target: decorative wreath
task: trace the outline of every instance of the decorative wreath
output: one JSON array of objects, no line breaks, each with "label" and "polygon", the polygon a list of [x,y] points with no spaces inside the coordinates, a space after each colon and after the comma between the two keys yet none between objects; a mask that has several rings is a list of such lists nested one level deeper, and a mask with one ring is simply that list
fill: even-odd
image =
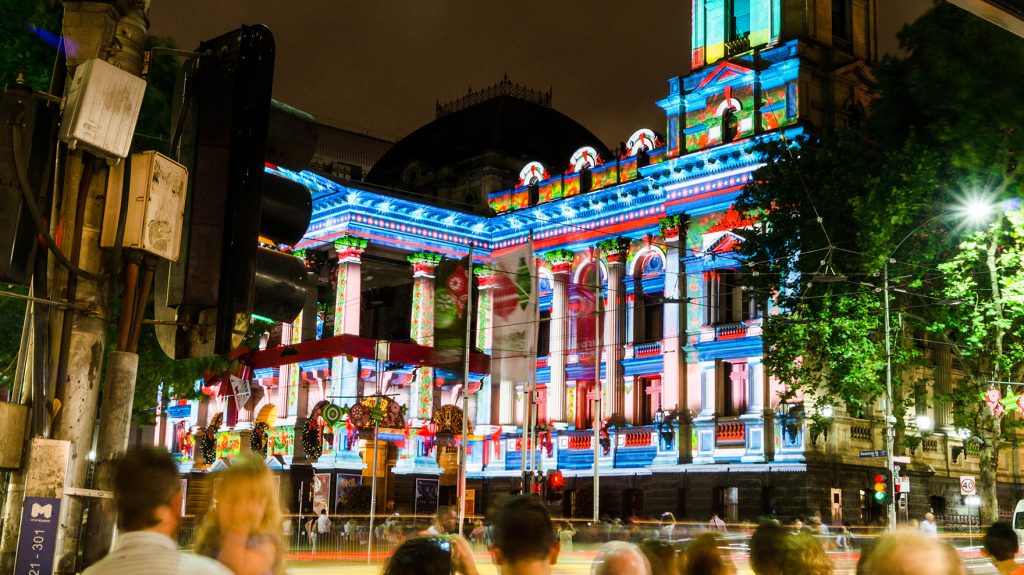
[{"label": "decorative wreath", "polygon": [[376,423],[382,427],[400,429],[405,428],[405,407],[392,399],[385,397],[368,397],[353,406],[348,413],[351,424],[359,430],[371,427]]},{"label": "decorative wreath", "polygon": [[443,406],[434,413],[431,420],[437,427],[437,433],[462,434],[463,411],[455,405],[448,404]]},{"label": "decorative wreath", "polygon": [[269,428],[265,422],[257,422],[254,426],[250,441],[250,447],[252,452],[266,458],[268,451],[269,437],[267,432]]},{"label": "decorative wreath", "polygon": [[217,436],[220,427],[223,421],[223,415],[219,413],[214,416],[209,425],[198,433],[196,442],[199,448],[204,464],[208,465],[212,464],[216,461],[217,441]]},{"label": "decorative wreath", "polygon": [[317,459],[323,454],[323,443],[322,430],[315,417],[310,417],[305,424],[301,436],[302,446],[307,457],[311,459]]}]

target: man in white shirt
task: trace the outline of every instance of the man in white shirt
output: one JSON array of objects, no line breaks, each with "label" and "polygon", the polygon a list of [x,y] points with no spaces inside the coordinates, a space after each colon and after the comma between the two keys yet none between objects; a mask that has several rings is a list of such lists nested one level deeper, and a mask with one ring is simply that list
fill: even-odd
[{"label": "man in white shirt", "polygon": [[925,519],[921,522],[919,527],[921,532],[927,535],[933,536],[937,536],[937,526],[935,522],[935,516],[930,512],[925,515]]},{"label": "man in white shirt", "polygon": [[322,534],[329,533],[331,530],[332,522],[329,518],[327,514],[325,509],[321,509],[319,517],[317,519],[317,533]]},{"label": "man in white shirt", "polygon": [[723,533],[727,531],[726,523],[716,514],[713,514],[708,522],[708,530],[716,532],[721,532]]},{"label": "man in white shirt", "polygon": [[182,497],[177,467],[168,451],[151,447],[131,449],[115,464],[114,497],[118,515],[117,520],[120,533],[108,555],[84,571],[83,575],[156,574],[231,575],[231,571],[214,560],[179,551],[173,538],[179,528]]}]

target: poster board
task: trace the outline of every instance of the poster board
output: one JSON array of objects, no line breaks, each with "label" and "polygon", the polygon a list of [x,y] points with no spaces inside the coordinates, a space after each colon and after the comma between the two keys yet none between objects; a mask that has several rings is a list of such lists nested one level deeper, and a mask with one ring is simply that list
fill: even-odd
[{"label": "poster board", "polygon": [[439,479],[417,478],[414,505],[414,513],[417,515],[432,515],[436,513],[438,508]]}]

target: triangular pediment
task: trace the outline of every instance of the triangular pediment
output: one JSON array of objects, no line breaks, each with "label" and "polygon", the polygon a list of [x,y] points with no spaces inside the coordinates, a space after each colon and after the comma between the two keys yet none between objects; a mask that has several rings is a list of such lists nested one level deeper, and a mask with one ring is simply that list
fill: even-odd
[{"label": "triangular pediment", "polygon": [[707,85],[723,83],[734,77],[744,75],[752,72],[752,69],[731,61],[724,61],[720,63],[697,85],[696,90],[703,90]]},{"label": "triangular pediment", "polygon": [[876,79],[869,66],[862,61],[858,60],[836,70],[835,69],[834,75],[865,86],[876,85]]},{"label": "triangular pediment", "polygon": [[707,254],[722,254],[734,251],[744,240],[740,235],[730,231],[719,231],[704,234],[702,238],[702,253]]}]

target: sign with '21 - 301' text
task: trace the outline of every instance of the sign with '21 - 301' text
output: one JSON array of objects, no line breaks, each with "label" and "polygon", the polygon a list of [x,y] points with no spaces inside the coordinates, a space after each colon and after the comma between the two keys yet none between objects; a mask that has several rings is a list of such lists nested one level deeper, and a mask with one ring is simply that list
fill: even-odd
[{"label": "sign with '21 - 301' text", "polygon": [[15,575],[51,575],[53,571],[53,563],[56,549],[57,529],[59,522],[61,500],[56,498],[26,497],[24,502],[15,570]]}]

